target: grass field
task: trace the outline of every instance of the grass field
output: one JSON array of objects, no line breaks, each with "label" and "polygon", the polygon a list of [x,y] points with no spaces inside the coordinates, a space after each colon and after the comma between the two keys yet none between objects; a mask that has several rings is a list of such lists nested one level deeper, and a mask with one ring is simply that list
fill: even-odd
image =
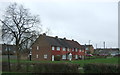
[{"label": "grass field", "polygon": [[[82,66],[87,63],[103,63],[114,64],[118,64],[118,60],[120,60],[120,58],[116,57],[112,57],[110,58],[100,58],[94,59],[80,60],[66,61],[33,61],[21,60],[21,63],[77,63],[81,65]],[[16,63],[18,61],[16,60],[10,60],[11,63]],[[4,60],[2,61],[6,61],[8,60]]]}]

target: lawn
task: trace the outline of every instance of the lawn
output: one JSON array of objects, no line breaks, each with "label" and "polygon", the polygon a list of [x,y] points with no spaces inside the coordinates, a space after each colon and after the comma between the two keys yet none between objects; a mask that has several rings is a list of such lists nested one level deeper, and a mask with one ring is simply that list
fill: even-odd
[{"label": "lawn", "polygon": [[[118,64],[118,61],[120,58],[118,60],[118,57],[113,57],[109,58],[102,58],[92,59],[80,60],[66,61],[31,61],[25,60],[21,60],[21,63],[77,63],[81,65],[82,66],[84,66],[84,64],[89,63],[103,63],[114,64]],[[18,61],[16,60],[10,60],[11,63],[16,63]],[[2,61],[6,61],[8,60],[4,60]]]}]

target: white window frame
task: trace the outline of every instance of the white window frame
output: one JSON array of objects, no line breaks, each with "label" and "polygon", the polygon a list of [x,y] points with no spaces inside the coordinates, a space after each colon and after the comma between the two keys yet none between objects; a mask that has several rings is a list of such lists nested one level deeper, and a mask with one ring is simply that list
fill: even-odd
[{"label": "white window frame", "polygon": [[87,50],[89,50],[89,48],[84,48]]},{"label": "white window frame", "polygon": [[66,55],[62,55],[62,59],[66,59]]},{"label": "white window frame", "polygon": [[67,48],[67,51],[70,51],[70,48]]},{"label": "white window frame", "polygon": [[74,52],[74,48],[73,47],[72,52]]},{"label": "white window frame", "polygon": [[36,58],[39,58],[38,54],[36,54]]},{"label": "white window frame", "polygon": [[80,58],[82,58],[82,55],[79,55]]},{"label": "white window frame", "polygon": [[75,52],[78,52],[78,49],[76,47]]},{"label": "white window frame", "polygon": [[60,47],[56,47],[58,48],[55,50],[60,51]]},{"label": "white window frame", "polygon": [[37,46],[37,50],[39,50],[39,46]]},{"label": "white window frame", "polygon": [[79,52],[82,52],[80,48]]},{"label": "white window frame", "polygon": [[47,59],[47,54],[45,54],[44,57],[44,59]]},{"label": "white window frame", "polygon": [[8,49],[8,47],[6,47],[5,50],[6,52]]},{"label": "white window frame", "polygon": [[52,46],[52,50],[55,50],[55,48],[56,47]]},{"label": "white window frame", "polygon": [[64,47],[61,49],[64,51],[66,51],[66,48]]},{"label": "white window frame", "polygon": [[78,59],[78,55],[75,55],[75,59]]}]

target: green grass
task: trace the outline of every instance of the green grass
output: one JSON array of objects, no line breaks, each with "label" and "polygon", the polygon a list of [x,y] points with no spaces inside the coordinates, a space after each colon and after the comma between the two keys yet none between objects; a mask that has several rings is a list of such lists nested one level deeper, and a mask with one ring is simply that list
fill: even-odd
[{"label": "green grass", "polygon": [[[19,62],[24,63],[77,63],[81,65],[82,66],[84,66],[84,64],[89,63],[103,63],[114,64],[118,64],[118,57],[113,57],[111,58],[102,58],[92,59],[80,60],[66,61],[32,61],[22,60]],[[18,61],[16,60],[10,60],[11,63],[16,63]],[[2,61],[6,61],[8,60],[4,60]],[[119,59],[120,59],[120,58],[119,57]]]}]

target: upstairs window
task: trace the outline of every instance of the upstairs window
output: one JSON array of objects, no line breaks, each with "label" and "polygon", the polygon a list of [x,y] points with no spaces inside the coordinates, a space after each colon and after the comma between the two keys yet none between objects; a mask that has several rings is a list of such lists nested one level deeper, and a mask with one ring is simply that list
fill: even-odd
[{"label": "upstairs window", "polygon": [[66,51],[66,49],[67,48],[63,47],[63,51]]},{"label": "upstairs window", "polygon": [[57,47],[57,51],[60,51],[60,47]]},{"label": "upstairs window", "polygon": [[78,50],[76,47],[75,51],[77,52]]},{"label": "upstairs window", "polygon": [[71,50],[74,51],[74,48]]},{"label": "upstairs window", "polygon": [[67,51],[70,51],[69,47],[68,49],[67,47]]},{"label": "upstairs window", "polygon": [[39,50],[39,46],[37,46],[37,50]]},{"label": "upstairs window", "polygon": [[55,48],[56,47],[52,46],[52,50],[55,50]]}]

